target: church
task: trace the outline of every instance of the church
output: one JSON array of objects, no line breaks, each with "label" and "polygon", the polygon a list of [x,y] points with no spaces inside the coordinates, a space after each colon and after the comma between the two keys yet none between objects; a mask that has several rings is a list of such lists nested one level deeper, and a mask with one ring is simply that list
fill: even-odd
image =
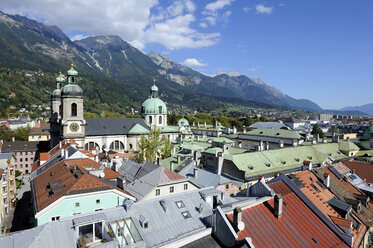
[{"label": "church", "polygon": [[84,110],[83,91],[77,82],[78,73],[71,64],[71,68],[67,71],[67,78],[60,74],[56,79],[57,87],[53,92],[51,96],[51,112],[50,121],[51,147],[57,145],[61,140],[70,139],[74,139],[80,148],[88,150],[105,151],[127,152],[133,150],[137,150],[137,143],[142,134],[147,134],[151,132],[152,128],[158,127],[162,134],[167,136],[169,140],[180,140],[187,135],[192,136],[192,133],[184,125],[176,126],[167,126],[167,109],[166,105],[160,98],[158,92],[158,87],[154,84],[151,88],[149,98],[142,103],[141,112],[142,118],[84,118]]}]

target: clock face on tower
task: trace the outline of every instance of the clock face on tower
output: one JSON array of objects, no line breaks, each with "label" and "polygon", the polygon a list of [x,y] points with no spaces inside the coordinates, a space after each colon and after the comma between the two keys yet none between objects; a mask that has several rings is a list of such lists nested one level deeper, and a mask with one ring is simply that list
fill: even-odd
[{"label": "clock face on tower", "polygon": [[79,124],[75,123],[72,123],[70,126],[70,130],[73,132],[77,132],[79,129]]}]

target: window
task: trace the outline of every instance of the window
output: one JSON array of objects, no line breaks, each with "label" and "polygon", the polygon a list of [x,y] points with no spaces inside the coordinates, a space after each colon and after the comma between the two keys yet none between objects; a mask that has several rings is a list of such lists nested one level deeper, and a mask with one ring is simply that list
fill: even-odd
[{"label": "window", "polygon": [[160,195],[160,189],[156,189],[156,196]]},{"label": "window", "polygon": [[149,124],[152,124],[152,116],[149,116]]},{"label": "window", "polygon": [[171,186],[170,189],[170,193],[173,193],[174,191],[174,186]]},{"label": "window", "polygon": [[226,190],[230,189],[229,188],[229,185],[227,183],[225,186]]},{"label": "window", "polygon": [[117,140],[113,142],[110,145],[110,150],[117,151],[123,151],[124,149],[124,145],[121,141]]},{"label": "window", "polygon": [[98,148],[98,150],[100,149],[98,144],[94,142],[89,142],[85,144],[85,150],[92,150]]},{"label": "window", "polygon": [[184,184],[184,190],[187,190],[188,188],[188,184]]},{"label": "window", "polygon": [[149,224],[150,223],[146,222],[144,224],[144,229],[148,229]]},{"label": "window", "polygon": [[190,219],[191,217],[191,215],[189,211],[185,211],[180,213],[183,215],[184,219]]},{"label": "window", "polygon": [[71,82],[74,83],[75,81],[75,77],[73,75],[71,78]]},{"label": "window", "polygon": [[133,145],[131,144],[129,144],[129,149],[132,149],[133,147]]},{"label": "window", "polygon": [[175,202],[178,208],[181,209],[179,208],[184,208],[185,207],[185,203],[184,205],[183,201],[179,200],[181,201],[177,201]]},{"label": "window", "polygon": [[80,205],[79,201],[78,203],[77,201],[75,204],[75,207],[79,207]]},{"label": "window", "polygon": [[28,168],[28,164],[26,164],[25,167]]},{"label": "window", "polygon": [[96,204],[100,204],[100,200],[98,198],[96,201]]},{"label": "window", "polygon": [[20,162],[23,162],[23,160],[24,159],[20,158]]},{"label": "window", "polygon": [[75,103],[71,104],[71,116],[77,116],[77,105],[78,104]]},{"label": "window", "polygon": [[98,209],[93,210],[95,211],[100,211],[104,209],[102,208],[98,208]]},{"label": "window", "polygon": [[28,152],[25,152],[25,155],[28,155]]},{"label": "window", "polygon": [[53,216],[52,218],[51,216],[51,221],[58,221],[59,220],[61,216]]},{"label": "window", "polygon": [[162,116],[159,116],[159,124],[162,124]]},{"label": "window", "polygon": [[23,168],[23,166],[24,165],[20,164],[20,168]]},{"label": "window", "polygon": [[26,163],[28,160],[28,158],[25,158]]}]

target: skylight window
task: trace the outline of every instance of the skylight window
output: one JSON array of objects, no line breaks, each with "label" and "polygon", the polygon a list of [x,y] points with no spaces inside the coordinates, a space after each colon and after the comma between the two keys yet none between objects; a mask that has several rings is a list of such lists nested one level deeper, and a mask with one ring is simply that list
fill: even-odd
[{"label": "skylight window", "polygon": [[189,211],[185,211],[180,213],[183,215],[184,219],[190,219],[191,217],[191,215]]},{"label": "skylight window", "polygon": [[179,208],[184,208],[185,206],[183,202],[184,201],[177,201],[175,202],[178,208],[181,209]]}]

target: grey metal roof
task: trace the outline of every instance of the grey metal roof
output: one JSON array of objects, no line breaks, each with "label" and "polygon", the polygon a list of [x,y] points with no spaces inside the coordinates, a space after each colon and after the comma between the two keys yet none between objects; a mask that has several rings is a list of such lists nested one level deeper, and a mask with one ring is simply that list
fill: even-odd
[{"label": "grey metal roof", "polygon": [[280,129],[282,128],[289,129],[286,125],[281,122],[257,122],[248,127],[251,128],[256,128],[273,129]]},{"label": "grey metal roof", "polygon": [[18,232],[8,234],[0,237],[0,247],[13,248],[37,248],[44,247],[57,248],[76,247],[78,237],[75,231],[71,227],[71,221],[60,222],[59,220],[55,222],[50,222],[44,225]]},{"label": "grey metal roof", "polygon": [[83,217],[78,217],[73,219],[73,223],[75,226],[78,225],[82,225],[88,223],[90,223],[102,220],[106,220],[106,216],[103,213],[99,212],[98,213],[94,213],[89,215],[81,216]]},{"label": "grey metal roof", "polygon": [[328,204],[335,208],[337,208],[346,212],[349,212],[351,210],[352,206],[343,201],[338,199],[339,198],[334,197],[328,201]]},{"label": "grey metal roof", "polygon": [[2,148],[2,152],[11,152],[28,151],[36,151],[38,148],[38,141],[15,141],[13,142],[4,142]]},{"label": "grey metal roof", "polygon": [[[184,170],[178,174],[186,177],[191,181],[196,184],[202,187],[207,187],[211,186],[216,187],[219,185],[232,182],[239,186],[240,188],[243,183],[243,181],[232,179],[223,175],[218,176],[215,172],[206,170],[207,169],[201,169],[196,167],[195,164],[193,163]],[[194,178],[194,169],[197,168],[198,173],[196,178],[195,176]]]},{"label": "grey metal roof", "polygon": [[12,157],[12,153],[0,153],[0,160],[6,159],[7,160],[11,160]]},{"label": "grey metal roof", "polygon": [[202,248],[200,247],[207,248],[219,248],[221,247],[214,238],[210,235],[206,236],[193,242],[181,247],[182,248]]},{"label": "grey metal roof", "polygon": [[141,118],[85,118],[86,122],[85,133],[86,136],[109,135],[113,135],[126,134],[137,124],[141,125],[147,130],[151,131],[145,121]]},{"label": "grey metal roof", "polygon": [[118,170],[118,174],[119,173],[125,177],[125,179],[131,182],[134,181],[138,172],[142,166],[144,164],[137,163],[131,160],[126,160],[128,161],[123,161],[121,166]]}]

